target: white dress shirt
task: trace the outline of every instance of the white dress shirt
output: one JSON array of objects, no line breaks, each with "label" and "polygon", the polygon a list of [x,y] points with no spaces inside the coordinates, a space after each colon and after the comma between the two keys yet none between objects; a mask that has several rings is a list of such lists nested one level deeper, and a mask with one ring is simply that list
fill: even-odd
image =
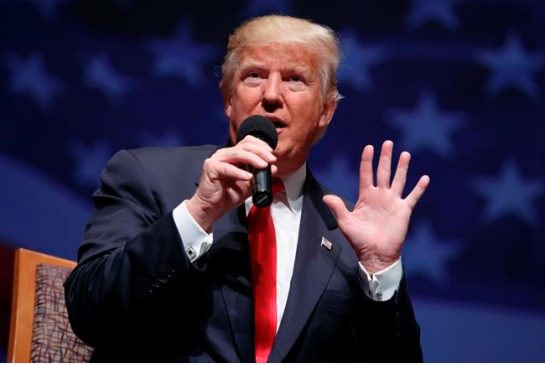
[{"label": "white dress shirt", "polygon": [[[281,321],[288,297],[295,259],[299,232],[299,228],[302,210],[303,196],[302,188],[306,177],[306,165],[304,165],[295,172],[282,180],[285,188],[285,192],[276,194],[271,205],[271,212],[275,228],[277,247],[277,330]],[[203,230],[188,212],[185,200],[173,210],[173,218],[189,258],[193,262],[206,253],[211,247],[213,240],[213,233],[209,234]],[[361,263],[359,264],[364,286],[365,294],[370,298],[377,301],[385,301],[391,298],[398,288],[402,275],[402,265],[400,259],[396,263],[372,275],[368,273]],[[250,196],[245,203],[247,215],[253,204]]]}]

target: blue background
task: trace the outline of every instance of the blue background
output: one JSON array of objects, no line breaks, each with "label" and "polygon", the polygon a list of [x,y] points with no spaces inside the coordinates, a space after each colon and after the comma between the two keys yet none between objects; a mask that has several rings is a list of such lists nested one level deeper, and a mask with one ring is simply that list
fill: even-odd
[{"label": "blue background", "polygon": [[339,73],[339,89],[344,96],[327,135],[316,147],[309,163],[324,183],[353,201],[356,197],[359,154],[365,144],[379,145],[385,139],[395,140],[397,153],[406,148],[412,153],[411,187],[423,173],[431,175],[432,184],[415,212],[403,256],[421,330],[426,361],[545,361],[545,2],[537,0],[451,0],[311,1],[307,0],[157,1],[0,0],[0,347],[6,347],[13,249],[21,246],[73,259],[91,207],[91,195],[98,185],[100,170],[111,155],[119,149],[151,145],[188,145],[225,142],[227,127],[217,83],[228,34],[243,20],[253,15],[275,12],[311,18],[338,31],[343,43],[343,61]]}]

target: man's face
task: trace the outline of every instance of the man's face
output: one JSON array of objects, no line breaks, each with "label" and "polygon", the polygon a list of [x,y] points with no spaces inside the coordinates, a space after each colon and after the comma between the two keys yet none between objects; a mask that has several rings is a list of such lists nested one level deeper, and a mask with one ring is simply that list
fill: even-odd
[{"label": "man's face", "polygon": [[278,175],[282,176],[293,172],[305,162],[313,143],[330,122],[336,105],[335,101],[326,102],[323,96],[316,55],[300,45],[288,44],[270,44],[264,46],[249,48],[242,52],[239,65],[235,73],[230,97],[226,100],[225,111],[230,122],[229,131],[231,140],[235,142],[239,126],[250,115],[261,115],[273,120],[278,134],[278,144],[274,152],[278,159]]}]

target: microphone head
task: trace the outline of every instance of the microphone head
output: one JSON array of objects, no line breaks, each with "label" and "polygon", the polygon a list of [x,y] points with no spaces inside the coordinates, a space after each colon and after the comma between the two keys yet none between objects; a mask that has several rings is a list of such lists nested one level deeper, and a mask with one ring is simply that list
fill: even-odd
[{"label": "microphone head", "polygon": [[254,115],[245,119],[241,124],[238,131],[237,136],[237,143],[249,134],[264,141],[271,146],[274,150],[277,146],[278,138],[276,128],[270,119],[259,115]]}]

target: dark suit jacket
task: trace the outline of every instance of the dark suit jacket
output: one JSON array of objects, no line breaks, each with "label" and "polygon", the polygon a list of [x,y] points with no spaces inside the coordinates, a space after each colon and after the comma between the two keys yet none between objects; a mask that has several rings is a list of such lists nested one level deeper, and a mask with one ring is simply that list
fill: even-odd
[{"label": "dark suit jacket", "polygon": [[[250,280],[250,270],[244,206],[227,213],[213,225],[214,242],[209,252],[194,263],[189,261],[172,217],[172,211],[179,203],[193,194],[201,173],[203,160],[216,150],[216,145],[184,148],[152,148],[121,151],[112,158],[103,171],[101,188],[94,194],[95,210],[87,226],[78,254],[78,265],[65,283],[66,299],[70,321],[76,334],[95,348],[93,360],[135,362],[143,361],[162,362],[220,361],[225,362],[254,362],[253,309]],[[288,301],[270,357],[271,362],[305,362],[422,361],[419,332],[404,280],[394,298],[386,302],[375,302],[364,296],[355,254],[338,229],[335,218],[322,201],[323,189],[309,172],[304,187],[304,198],[298,245]],[[321,246],[322,236],[333,243],[331,250]]]}]

